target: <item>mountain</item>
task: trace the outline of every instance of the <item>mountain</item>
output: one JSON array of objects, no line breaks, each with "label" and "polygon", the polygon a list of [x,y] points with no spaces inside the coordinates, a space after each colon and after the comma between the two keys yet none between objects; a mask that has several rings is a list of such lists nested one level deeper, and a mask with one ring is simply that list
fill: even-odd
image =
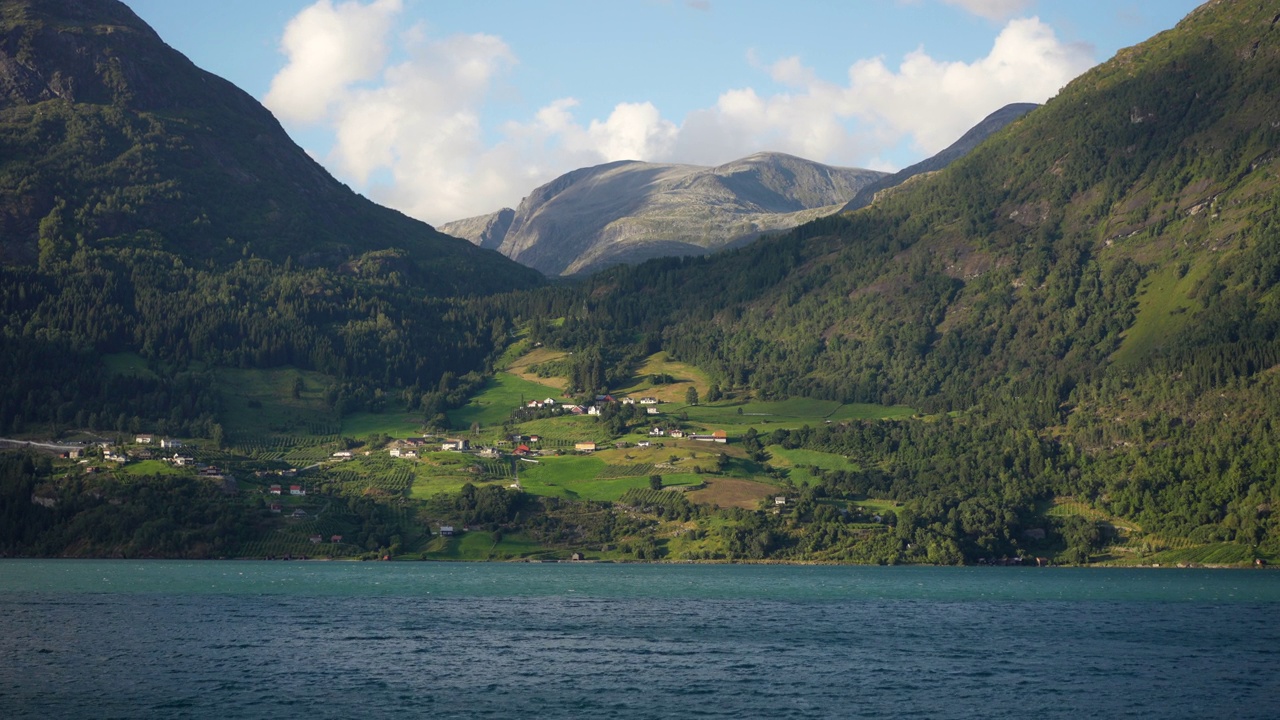
[{"label": "mountain", "polygon": [[287,136],[273,116],[254,99],[226,81],[200,69],[169,47],[125,5],[115,0],[5,0],[0,6],[0,262],[21,264],[69,259],[77,248],[128,244],[166,249],[193,263],[233,261],[246,256],[336,268],[372,251],[394,250],[401,255],[397,263],[433,294],[508,289],[536,282],[536,276],[493,253],[481,251],[394,211],[375,205],[332,178]]},{"label": "mountain", "polygon": [[971,151],[988,137],[1039,106],[1034,103],[1014,103],[1003,107],[989,115],[963,135],[960,139],[937,154],[892,174],[885,176],[862,188],[840,211],[847,212],[857,210],[872,203],[879,192],[899,186],[915,176],[940,170]]},{"label": "mountain", "polygon": [[[331,407],[343,412],[385,407],[387,391],[409,398],[413,410],[461,385],[450,379],[482,369],[508,333],[505,319],[459,309],[496,292],[536,286],[544,280],[535,271],[366,200],[332,178],[289,139],[272,115],[249,95],[195,65],[168,46],[126,6],[115,0],[0,0],[0,378],[0,433],[45,423],[125,430],[139,423],[206,438],[220,433],[224,370],[315,372]],[[115,373],[108,357],[145,372]]]},{"label": "mountain", "polygon": [[564,324],[542,323],[538,341],[584,356],[603,340],[603,366],[624,366],[660,349],[707,372],[722,387],[764,398],[800,397],[908,405],[939,419],[892,429],[863,424],[768,440],[837,452],[861,465],[823,488],[910,501],[924,516],[899,538],[937,558],[1026,549],[1021,533],[1057,523],[1043,509],[1056,506],[1094,533],[1147,538],[1128,551],[1154,553],[1175,537],[1200,548],[1219,542],[1235,556],[1280,552],[1280,531],[1273,514],[1280,495],[1280,203],[1280,1],[1221,0],[1207,3],[1168,30],[1080,76],[1049,101],[940,171],[916,178],[862,211],[824,218],[734,251],[703,258],[668,259],[603,273],[587,281],[576,304],[555,307]]},{"label": "mountain", "polygon": [[549,275],[586,274],[618,263],[635,263],[655,257],[703,254],[754,239],[764,233],[786,229],[831,212],[883,173],[867,170],[831,167],[781,153],[760,153],[716,167],[624,161],[576,170],[535,189],[517,208],[441,225],[441,230],[485,247],[494,247],[506,256]]}]

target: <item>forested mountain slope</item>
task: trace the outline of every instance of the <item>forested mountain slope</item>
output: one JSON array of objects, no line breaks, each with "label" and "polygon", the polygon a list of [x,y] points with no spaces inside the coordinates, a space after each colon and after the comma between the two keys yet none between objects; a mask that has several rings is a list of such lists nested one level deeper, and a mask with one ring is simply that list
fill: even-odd
[{"label": "forested mountain slope", "polygon": [[464,289],[505,289],[530,283],[533,276],[496,255],[455,241],[395,211],[377,206],[336,181],[289,139],[272,115],[251,97],[228,82],[199,69],[167,45],[122,3],[112,0],[5,0],[0,6],[0,259],[6,264],[69,261],[77,249],[106,245],[158,248],[198,262],[226,262],[249,256],[334,268],[364,252],[398,247],[433,294],[447,294]]},{"label": "forested mountain slope", "polygon": [[[536,272],[364,199],[332,178],[288,138],[271,114],[244,92],[189,63],[117,0],[1,0],[0,10],[0,328],[0,432],[20,429],[34,422],[71,423],[77,416],[171,421],[175,431],[207,435],[217,406],[207,371],[216,367],[299,367],[327,373],[363,397],[372,397],[372,387],[434,387],[444,371],[461,374],[482,366],[498,337],[485,319],[462,318],[452,297],[529,287],[542,281]],[[136,353],[154,365],[153,378],[143,381],[109,377],[100,359],[107,353]]]},{"label": "forested mountain slope", "polygon": [[[637,354],[661,348],[710,371],[727,387],[748,387],[763,397],[802,396],[911,405],[932,412],[960,412],[964,422],[934,426],[952,441],[916,439],[908,462],[904,447],[872,440],[863,449],[903,497],[919,495],[938,501],[934,520],[958,524],[958,504],[979,497],[992,514],[1026,521],[1036,504],[1056,494],[1083,496],[1103,510],[1146,523],[1149,529],[1255,541],[1267,535],[1280,467],[1280,405],[1274,402],[1280,353],[1280,164],[1280,1],[1228,0],[1208,3],[1178,25],[1085,74],[1050,101],[939,173],[918,180],[863,211],[812,222],[785,236],[711,258],[657,261],[596,276],[581,296],[548,302],[548,313],[568,316],[563,327],[545,326],[547,340],[577,347],[627,347]],[[961,455],[941,466],[917,452],[927,445]],[[1036,459],[1015,461],[995,448],[1009,441]],[[606,359],[625,363],[624,351]]]},{"label": "forested mountain slope", "polygon": [[1003,107],[986,117],[951,145],[934,155],[863,187],[841,210],[847,212],[860,209],[872,203],[877,194],[898,186],[910,179],[919,175],[940,170],[969,152],[991,135],[1037,107],[1035,103],[1014,103]]}]

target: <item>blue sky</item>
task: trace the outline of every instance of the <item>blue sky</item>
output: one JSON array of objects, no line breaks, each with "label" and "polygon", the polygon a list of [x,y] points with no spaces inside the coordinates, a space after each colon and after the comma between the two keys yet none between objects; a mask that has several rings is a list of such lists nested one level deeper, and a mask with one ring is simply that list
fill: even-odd
[{"label": "blue sky", "polygon": [[1009,102],[1046,100],[1086,68],[1173,25],[1199,3],[1192,0],[594,0],[222,0],[213,4],[168,0],[124,0],[167,41],[205,69],[228,79],[268,105],[297,142],[342,180],[373,199],[435,224],[515,205],[532,188],[574,168],[624,159],[715,165],[765,150],[788,152],[830,164],[892,170],[939,151],[987,114]]}]

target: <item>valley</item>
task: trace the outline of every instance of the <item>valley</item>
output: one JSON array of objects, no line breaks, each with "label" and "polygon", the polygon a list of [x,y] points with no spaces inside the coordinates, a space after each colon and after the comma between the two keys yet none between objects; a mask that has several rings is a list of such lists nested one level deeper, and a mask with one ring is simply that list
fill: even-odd
[{"label": "valley", "polygon": [[[0,2],[0,437],[67,447],[0,452],[0,555],[55,557],[318,557],[402,560],[541,560],[909,564],[1266,565],[1280,561],[1280,156],[1280,2],[1208,2],[1173,28],[1082,74],[1042,106],[1009,106],[940,166],[927,165],[890,189],[883,173],[840,172],[769,152],[712,169],[624,162],[580,169],[532,193],[524,214],[479,219],[477,245],[360,198],[309,158],[251,96],[190,64],[118,1]],[[649,255],[593,254],[598,232],[638,202],[706,241]],[[736,215],[745,196],[763,213],[812,213],[741,235]],[[590,188],[605,188],[606,208],[572,229],[539,212],[562,202],[569,217],[604,202]],[[548,259],[544,276],[494,250],[504,244]],[[699,200],[675,210],[663,203],[697,189]],[[723,199],[728,216],[707,211],[706,197]]]}]

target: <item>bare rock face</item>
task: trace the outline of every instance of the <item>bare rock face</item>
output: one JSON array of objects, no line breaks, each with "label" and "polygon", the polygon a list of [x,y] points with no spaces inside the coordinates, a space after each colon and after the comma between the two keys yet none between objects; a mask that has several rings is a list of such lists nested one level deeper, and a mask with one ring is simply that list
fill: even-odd
[{"label": "bare rock face", "polygon": [[784,230],[836,210],[863,187],[885,175],[871,170],[832,167],[781,153],[761,153],[717,167],[623,161],[576,170],[534,190],[516,209],[443,224],[441,230],[487,248],[494,247],[506,256],[550,275],[572,275],[592,272],[615,264],[640,262],[655,257],[703,254],[752,240],[764,233]]},{"label": "bare rock face", "polygon": [[704,254],[748,243],[763,234],[787,230],[822,216],[855,210],[870,204],[876,196],[916,176],[941,169],[978,146],[986,138],[1038,106],[1020,102],[997,110],[940,153],[892,175],[864,169],[832,167],[781,153],[760,153],[717,167],[623,161],[576,170],[533,190],[514,211],[506,207],[499,212],[444,224],[440,230],[502,254],[548,275],[573,275],[594,272],[612,265],[637,263],[656,257]]},{"label": "bare rock face", "polygon": [[497,212],[456,221],[442,225],[438,229],[446,234],[466,239],[484,249],[498,249],[511,225],[515,215],[515,209],[503,208]]}]

